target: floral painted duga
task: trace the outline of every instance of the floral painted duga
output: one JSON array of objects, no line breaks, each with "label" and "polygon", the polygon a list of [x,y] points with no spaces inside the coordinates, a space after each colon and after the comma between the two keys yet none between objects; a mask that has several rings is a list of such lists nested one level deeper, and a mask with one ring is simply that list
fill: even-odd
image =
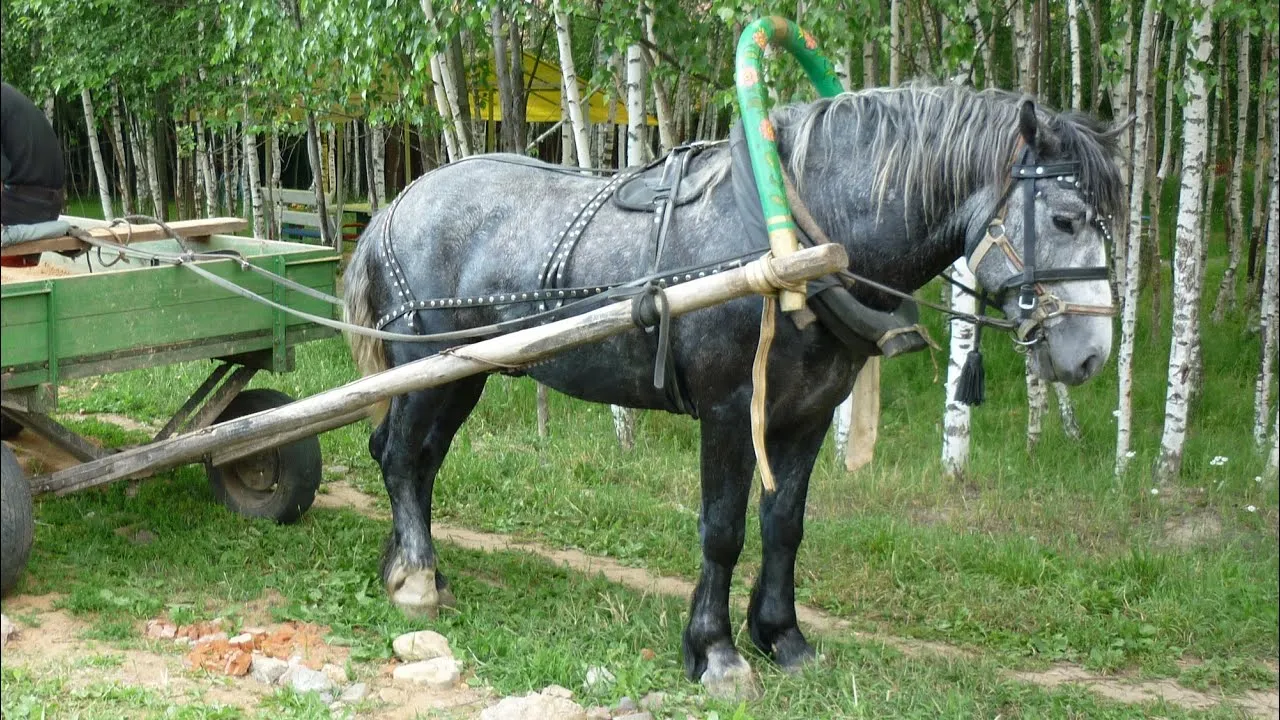
[{"label": "floral painted duga", "polygon": [[768,117],[765,89],[760,81],[764,50],[770,45],[786,49],[800,62],[819,94],[830,97],[843,91],[830,63],[818,52],[816,38],[790,21],[777,16],[758,19],[749,25],[740,36],[735,63],[739,109],[768,232],[774,251],[779,254],[795,250],[796,244],[795,226],[785,193],[774,128]]}]

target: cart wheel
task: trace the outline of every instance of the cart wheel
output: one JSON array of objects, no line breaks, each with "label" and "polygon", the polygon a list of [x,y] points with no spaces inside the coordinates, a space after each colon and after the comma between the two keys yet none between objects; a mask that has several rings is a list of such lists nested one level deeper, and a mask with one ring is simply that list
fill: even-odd
[{"label": "cart wheel", "polygon": [[0,444],[0,596],[5,596],[13,589],[26,566],[33,538],[33,508],[30,486],[9,445]]},{"label": "cart wheel", "polygon": [[25,427],[17,421],[12,419],[0,413],[0,439],[6,440],[10,440],[16,437]]},{"label": "cart wheel", "polygon": [[[322,476],[321,448],[317,437],[312,436],[249,456],[218,467],[206,464],[206,474],[215,497],[231,510],[245,516],[271,518],[284,525],[298,521],[312,504]],[[291,403],[293,399],[286,394],[270,389],[255,389],[240,392],[214,422],[219,423]]]}]

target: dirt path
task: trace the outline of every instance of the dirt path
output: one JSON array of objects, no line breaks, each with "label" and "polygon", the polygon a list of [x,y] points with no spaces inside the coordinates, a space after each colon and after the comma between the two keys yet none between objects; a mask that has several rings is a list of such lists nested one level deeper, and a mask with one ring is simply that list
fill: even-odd
[{"label": "dirt path", "polygon": [[[1045,671],[1003,671],[1005,677],[1047,688],[1070,684],[1082,686],[1103,697],[1125,703],[1143,703],[1161,699],[1170,704],[1193,710],[1204,710],[1230,702],[1255,718],[1280,718],[1280,694],[1275,690],[1252,692],[1230,698],[1186,688],[1171,680],[1144,681],[1097,674],[1073,663],[1057,663]],[[434,539],[468,549],[488,552],[513,551],[532,554],[585,574],[600,574],[609,580],[641,592],[650,592],[686,598],[692,594],[695,585],[687,580],[657,575],[643,569],[628,567],[612,559],[590,556],[578,551],[555,549],[536,543],[518,541],[509,536],[483,532],[437,523],[432,526]],[[823,635],[850,635],[861,642],[879,643],[911,656],[934,655],[955,658],[975,657],[975,652],[950,644],[852,630],[850,622],[815,608],[797,604],[797,613],[801,623]],[[330,493],[317,497],[316,506],[334,508],[345,507],[375,518],[386,519],[389,515],[370,497],[344,482],[327,484]],[[745,608],[746,600],[740,597],[736,601],[740,608]]]}]

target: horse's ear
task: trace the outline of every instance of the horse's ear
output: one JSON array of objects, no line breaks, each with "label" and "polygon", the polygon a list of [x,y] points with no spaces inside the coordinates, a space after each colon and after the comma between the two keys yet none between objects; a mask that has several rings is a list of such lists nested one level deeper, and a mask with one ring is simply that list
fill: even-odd
[{"label": "horse's ear", "polygon": [[1028,147],[1035,147],[1035,143],[1038,129],[1038,121],[1034,104],[1029,98],[1020,104],[1019,113],[1019,132],[1025,143]]},{"label": "horse's ear", "polygon": [[1109,142],[1114,142],[1130,129],[1136,123],[1136,114],[1131,114],[1122,122],[1117,123],[1112,127],[1101,134],[1101,138]]}]

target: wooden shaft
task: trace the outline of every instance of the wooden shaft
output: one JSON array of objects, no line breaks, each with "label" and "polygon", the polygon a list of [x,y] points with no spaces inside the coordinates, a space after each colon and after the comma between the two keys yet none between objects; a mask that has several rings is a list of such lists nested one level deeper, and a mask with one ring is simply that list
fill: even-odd
[{"label": "wooden shaft", "polygon": [[[239,232],[248,226],[247,221],[241,218],[226,217],[175,221],[167,224],[175,233],[185,238],[195,239],[212,235]],[[131,227],[125,226],[88,228],[87,234],[95,238],[121,243],[159,240],[169,237],[168,231],[156,224],[136,224]],[[75,237],[62,236],[6,246],[0,252],[4,256],[33,254],[43,252],[60,252],[87,249],[88,245]]]},{"label": "wooden shaft", "polygon": [[[32,490],[63,494],[125,478],[145,476],[191,462],[240,456],[235,450],[250,446],[263,450],[262,438],[273,438],[273,445],[297,438],[298,428],[329,427],[329,420],[355,418],[355,412],[393,396],[437,386],[494,369],[523,366],[634,328],[630,302],[621,302],[574,317],[456,348],[372,375],[279,408],[253,414],[54,473]],[[794,284],[844,269],[848,257],[840,245],[823,245],[773,259],[761,259],[738,268],[671,287],[665,291],[671,314],[676,316],[755,293],[770,293],[779,289],[775,283]],[[766,272],[762,264],[772,263],[772,272]]]}]

